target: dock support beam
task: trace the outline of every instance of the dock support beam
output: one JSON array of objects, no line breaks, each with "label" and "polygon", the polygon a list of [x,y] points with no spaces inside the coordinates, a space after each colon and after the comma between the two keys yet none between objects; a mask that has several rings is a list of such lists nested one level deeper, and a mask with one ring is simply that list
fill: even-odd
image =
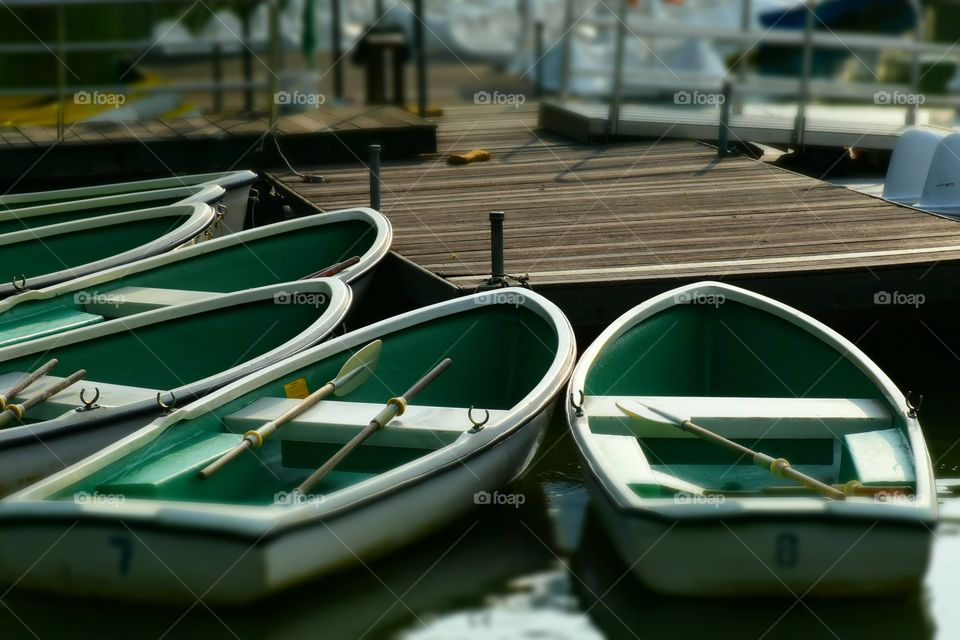
[{"label": "dock support beam", "polygon": [[370,188],[370,208],[379,212],[381,208],[381,147],[378,143],[368,146],[369,154]]}]

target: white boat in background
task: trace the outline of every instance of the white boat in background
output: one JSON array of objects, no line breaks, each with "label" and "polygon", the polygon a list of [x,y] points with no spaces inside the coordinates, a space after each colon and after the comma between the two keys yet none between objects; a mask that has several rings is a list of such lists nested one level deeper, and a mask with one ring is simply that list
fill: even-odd
[{"label": "white boat in background", "polygon": [[931,127],[913,127],[904,132],[897,141],[884,178],[842,178],[829,181],[834,184],[924,212],[950,217],[960,217],[960,132],[951,129]]}]

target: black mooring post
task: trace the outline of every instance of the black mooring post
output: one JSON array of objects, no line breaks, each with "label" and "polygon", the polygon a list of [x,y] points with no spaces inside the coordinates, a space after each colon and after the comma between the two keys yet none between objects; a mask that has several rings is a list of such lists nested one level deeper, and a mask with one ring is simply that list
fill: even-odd
[{"label": "black mooring post", "polygon": [[368,146],[369,156],[370,186],[370,207],[379,212],[381,208],[381,170],[380,161],[381,147],[378,143]]},{"label": "black mooring post", "polygon": [[497,284],[501,283],[505,280],[504,251],[504,231],[503,227],[505,216],[504,211],[492,211],[489,215],[491,230],[491,276],[490,284]]},{"label": "black mooring post", "polygon": [[725,81],[723,84],[719,136],[717,153],[719,158],[723,158],[729,154],[730,123],[732,104],[731,106],[732,89],[729,81]]},{"label": "black mooring post", "polygon": [[340,59],[343,55],[341,49],[341,5],[340,0],[331,0],[332,52],[332,57],[334,96],[335,100],[339,101],[343,100],[344,94],[344,88],[342,66]]},{"label": "black mooring post", "polygon": [[414,40],[416,55],[417,88],[418,100],[418,114],[421,118],[425,118],[427,114],[427,84],[424,27],[425,16],[424,11],[424,0],[415,0],[414,5]]}]

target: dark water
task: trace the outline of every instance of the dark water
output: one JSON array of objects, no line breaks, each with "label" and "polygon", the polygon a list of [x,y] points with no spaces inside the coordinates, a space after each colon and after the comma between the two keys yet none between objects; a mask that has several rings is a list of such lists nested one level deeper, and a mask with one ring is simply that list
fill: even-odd
[{"label": "dark water", "polygon": [[[923,591],[907,598],[855,600],[693,600],[660,597],[644,590],[629,574],[591,512],[581,480],[579,462],[562,418],[554,420],[532,470],[510,490],[525,496],[523,506],[480,506],[459,522],[394,555],[323,580],[244,609],[210,611],[203,603],[171,608],[134,607],[55,599],[23,593],[15,588],[0,599],[0,638],[219,638],[448,639],[592,639],[596,638],[831,639],[887,639],[960,638],[960,531],[953,525],[939,527],[932,565]],[[926,397],[920,415],[938,472],[943,477],[960,476],[960,432],[953,418],[960,404],[956,388],[960,379],[960,332],[954,326],[952,309],[913,315],[822,318],[860,344],[904,389],[922,391]],[[593,336],[583,335],[581,345]]]}]

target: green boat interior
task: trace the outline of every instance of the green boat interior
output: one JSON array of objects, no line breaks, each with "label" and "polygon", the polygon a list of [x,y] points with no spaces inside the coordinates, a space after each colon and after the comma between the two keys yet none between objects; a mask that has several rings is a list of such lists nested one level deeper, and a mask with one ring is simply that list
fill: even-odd
[{"label": "green boat interior", "polygon": [[432,453],[460,438],[469,438],[472,425],[467,412],[472,405],[478,421],[489,411],[491,424],[539,385],[554,359],[559,341],[553,326],[536,313],[522,306],[480,306],[383,335],[382,351],[374,375],[349,394],[324,400],[281,428],[258,449],[239,457],[208,479],[200,479],[199,471],[241,442],[243,434],[280,415],[308,391],[315,391],[336,375],[353,351],[341,352],[272,381],[189,422],[175,424],[146,445],[53,496],[63,500],[79,491],[121,494],[129,498],[265,505],[283,503],[296,487],[368,424],[390,398],[401,394],[444,357],[451,357],[452,365],[418,395],[405,412],[355,449],[313,489],[320,496],[355,484]]},{"label": "green boat interior", "polygon": [[23,274],[27,279],[80,266],[132,250],[150,243],[180,227],[188,221],[190,214],[160,216],[120,222],[110,225],[39,237],[29,236],[18,242],[0,245],[0,264],[8,265],[12,273]]},{"label": "green boat interior", "polygon": [[719,492],[749,495],[802,492],[791,480],[778,478],[740,454],[667,424],[628,417],[616,402],[632,399],[689,418],[696,424],[747,447],[776,458],[785,458],[798,470],[825,483],[839,485],[855,480],[869,486],[915,487],[915,468],[905,426],[880,390],[852,360],[795,323],[733,300],[715,306],[694,304],[674,305],[629,328],[598,355],[586,377],[583,406],[595,442],[613,476],[643,498]]},{"label": "green boat interior", "polygon": [[167,306],[206,299],[212,295],[297,280],[356,255],[364,255],[372,247],[377,236],[376,228],[364,220],[350,220],[295,229],[254,239],[165,264],[78,291],[73,291],[51,298],[21,302],[0,315],[0,347],[7,346],[120,317]]},{"label": "green boat interior", "polygon": [[137,328],[119,327],[112,333],[71,344],[60,345],[4,362],[0,375],[0,389],[10,388],[24,373],[35,370],[52,358],[58,358],[59,364],[52,374],[35,383],[16,401],[20,402],[53,386],[75,371],[85,368],[87,375],[85,379],[30,410],[22,421],[28,425],[56,418],[83,406],[80,395],[82,389],[87,388],[87,400],[94,396],[94,387],[100,391],[99,405],[110,407],[155,398],[158,391],[176,389],[233,368],[281,346],[303,332],[321,316],[328,303],[278,305],[270,298],[177,317]]},{"label": "green boat interior", "polygon": [[90,207],[87,203],[80,202],[57,211],[32,215],[30,211],[21,210],[9,213],[0,213],[0,235],[28,229],[34,229],[55,224],[99,217],[113,214],[129,212],[146,208],[159,207],[175,204],[183,199],[185,195],[175,195],[139,198],[133,201],[105,206]]}]

